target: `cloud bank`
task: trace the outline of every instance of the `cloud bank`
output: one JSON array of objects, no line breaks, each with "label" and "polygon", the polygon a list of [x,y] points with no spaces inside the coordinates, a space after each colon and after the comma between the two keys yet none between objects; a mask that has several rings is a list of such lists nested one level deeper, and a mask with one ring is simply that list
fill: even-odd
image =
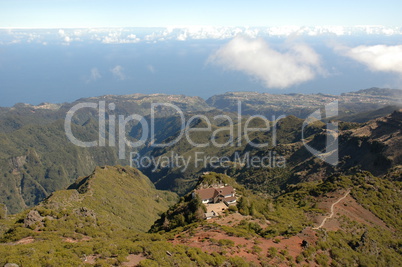
[{"label": "cloud bank", "polygon": [[390,72],[394,72],[402,74],[402,45],[394,46],[378,45],[373,46],[358,46],[354,48],[349,48],[343,47],[338,49],[342,54],[366,65],[370,70],[375,71]]},{"label": "cloud bank", "polygon": [[0,28],[0,44],[31,43],[61,44],[65,45],[76,42],[97,42],[105,44],[131,44],[143,42],[150,43],[172,40],[182,41],[210,39],[215,40],[228,40],[240,35],[246,36],[250,38],[288,37],[295,36],[325,36],[329,37],[340,36],[368,36],[372,35],[393,36],[402,36],[402,28],[398,26],[389,27],[380,25],[374,26],[362,25],[360,26],[311,26],[307,27],[303,26],[258,27],[223,27],[201,26],[171,26],[163,28],[103,28],[49,29],[45,31],[42,29],[24,29]]},{"label": "cloud bank", "polygon": [[302,44],[296,44],[288,46],[286,51],[278,51],[272,48],[262,39],[249,39],[239,36],[232,40],[209,57],[208,63],[220,65],[226,69],[240,71],[245,73],[263,82],[266,87],[271,88],[285,88],[314,79],[317,74],[321,72],[321,61],[319,56],[316,52],[306,45]]}]

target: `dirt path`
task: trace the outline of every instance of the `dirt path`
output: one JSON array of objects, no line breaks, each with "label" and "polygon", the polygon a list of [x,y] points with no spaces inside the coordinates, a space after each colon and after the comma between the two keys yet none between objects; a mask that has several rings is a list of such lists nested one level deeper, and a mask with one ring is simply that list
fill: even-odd
[{"label": "dirt path", "polygon": [[323,227],[327,219],[329,219],[333,217],[334,213],[334,206],[344,199],[349,195],[350,191],[349,189],[345,194],[345,195],[340,198],[335,202],[332,204],[330,209],[331,213],[330,215],[325,217],[322,222],[319,226],[312,228],[315,229],[319,229]]}]

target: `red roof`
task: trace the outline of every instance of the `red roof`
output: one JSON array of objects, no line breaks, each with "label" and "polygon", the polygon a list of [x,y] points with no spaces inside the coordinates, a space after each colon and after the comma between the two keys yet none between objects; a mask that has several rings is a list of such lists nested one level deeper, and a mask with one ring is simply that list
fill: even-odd
[{"label": "red roof", "polygon": [[234,188],[231,186],[226,186],[228,187],[216,188],[210,188],[195,190],[195,193],[199,195],[199,197],[203,200],[208,199],[212,199],[219,195],[225,196],[229,195],[233,195],[235,192]]},{"label": "red roof", "polygon": [[217,189],[219,193],[220,194],[224,196],[229,195],[235,194],[233,193],[235,192],[233,187],[231,186],[226,186],[228,187],[219,188]]},{"label": "red roof", "polygon": [[204,189],[196,190],[195,189],[196,195],[197,193],[202,200],[208,199],[212,199],[215,198],[218,194],[218,193],[215,188],[208,188]]}]

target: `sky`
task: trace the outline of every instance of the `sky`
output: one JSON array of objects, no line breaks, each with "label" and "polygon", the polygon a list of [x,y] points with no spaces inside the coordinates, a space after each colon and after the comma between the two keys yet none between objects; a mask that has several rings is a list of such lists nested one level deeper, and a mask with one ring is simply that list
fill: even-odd
[{"label": "sky", "polygon": [[364,1],[360,0],[346,1],[342,0],[334,1],[311,0],[299,1],[282,0],[268,1],[258,1],[254,0],[246,1],[231,0],[213,1],[209,0],[197,1],[137,0],[116,0],[112,1],[98,0],[0,0],[0,27],[49,28],[80,27],[149,27],[172,26],[204,25],[215,26],[272,26],[295,25],[301,26],[334,25],[352,26],[357,25],[371,25],[402,26],[402,18],[400,14],[402,8],[402,1],[397,0],[373,1]]},{"label": "sky", "polygon": [[250,1],[224,0],[219,1],[115,0],[0,0],[0,106],[11,106],[19,102],[34,104],[45,102],[61,103],[74,101],[79,98],[112,94],[153,93],[182,94],[206,97],[231,91],[253,91],[275,93],[321,93],[338,94],[373,87],[402,89],[402,1],[343,1],[303,0]]}]

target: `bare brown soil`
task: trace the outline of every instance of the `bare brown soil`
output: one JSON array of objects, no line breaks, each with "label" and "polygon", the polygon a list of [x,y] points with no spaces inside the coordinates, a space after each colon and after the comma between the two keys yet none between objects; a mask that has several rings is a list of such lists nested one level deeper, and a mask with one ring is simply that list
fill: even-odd
[{"label": "bare brown soil", "polygon": [[33,237],[29,236],[30,237],[26,237],[19,240],[14,243],[15,245],[28,244],[32,243],[36,240]]},{"label": "bare brown soil", "polygon": [[[269,250],[271,247],[276,248],[278,255],[282,251],[287,251],[286,257],[290,256],[294,259],[303,252],[302,241],[305,240],[313,245],[317,240],[315,231],[310,229],[306,229],[301,233],[295,236],[288,238],[280,236],[270,239],[265,239],[261,237],[256,237],[248,238],[232,236],[217,228],[213,229],[201,226],[191,233],[185,231],[170,241],[174,244],[179,244],[198,248],[205,252],[209,253],[216,252],[231,257],[238,256],[249,262],[253,262],[258,265],[263,261],[279,266],[289,266],[289,261],[280,259],[278,256],[271,257]],[[237,224],[242,220],[250,220],[258,223],[263,227],[269,226],[269,222],[265,220],[252,220],[250,216],[243,216],[238,213],[234,213],[222,218],[217,218],[209,220],[209,222],[215,222],[221,225],[233,226]],[[231,240],[235,244],[232,246],[220,245],[217,241],[222,239]]]},{"label": "bare brown soil", "polygon": [[[386,224],[374,214],[359,204],[351,195],[347,195],[345,198],[335,205],[333,209],[334,213],[332,218],[328,218],[322,228],[333,231],[340,230],[342,222],[341,216],[345,216],[351,220],[368,225],[373,226],[378,226],[387,228]],[[315,219],[316,224],[319,225],[323,220],[326,217],[331,214],[331,205],[343,196],[345,192],[343,191],[328,193],[327,196],[319,199],[319,203],[317,207],[326,211],[327,211],[327,215],[317,216]]]},{"label": "bare brown soil", "polygon": [[91,240],[91,237],[85,236],[84,236],[80,239],[79,239],[68,237],[63,239],[64,242],[70,243],[74,243],[87,241]]},{"label": "bare brown soil", "polygon": [[122,266],[133,267],[138,265],[141,261],[146,259],[147,258],[143,255],[141,254],[138,255],[130,254],[127,258],[128,261],[123,263]]},{"label": "bare brown soil", "polygon": [[96,255],[88,255],[90,256],[86,256],[86,258],[84,260],[85,263],[92,264],[92,265],[96,263],[96,259],[99,257]]},{"label": "bare brown soil", "polygon": [[233,226],[239,224],[241,220],[246,220],[250,222],[255,222],[259,224],[263,228],[269,225],[271,223],[267,220],[261,220],[255,219],[254,220],[252,216],[244,216],[239,213],[236,212],[219,218],[219,217],[214,218],[209,220],[209,222],[213,222],[217,223],[221,225]]},{"label": "bare brown soil", "polygon": [[[218,230],[202,231],[200,228],[194,236],[187,238],[176,238],[171,242],[175,244],[184,244],[188,246],[200,248],[202,251],[210,253],[215,252],[225,254],[228,256],[238,256],[249,262],[260,263],[259,257],[267,258],[269,253],[268,250],[270,247],[274,247],[278,249],[278,251],[283,250],[288,250],[290,256],[295,257],[302,252],[301,242],[304,240],[297,236],[289,238],[278,237],[273,239],[265,239],[260,237],[256,238],[248,239],[241,237],[230,236],[223,232]],[[229,247],[221,246],[215,242],[211,242],[211,240],[219,240],[224,239],[234,241],[234,246]],[[260,251],[256,251],[255,247],[258,247]],[[277,238],[278,242],[273,242]],[[275,263],[275,258],[271,260]]]}]

